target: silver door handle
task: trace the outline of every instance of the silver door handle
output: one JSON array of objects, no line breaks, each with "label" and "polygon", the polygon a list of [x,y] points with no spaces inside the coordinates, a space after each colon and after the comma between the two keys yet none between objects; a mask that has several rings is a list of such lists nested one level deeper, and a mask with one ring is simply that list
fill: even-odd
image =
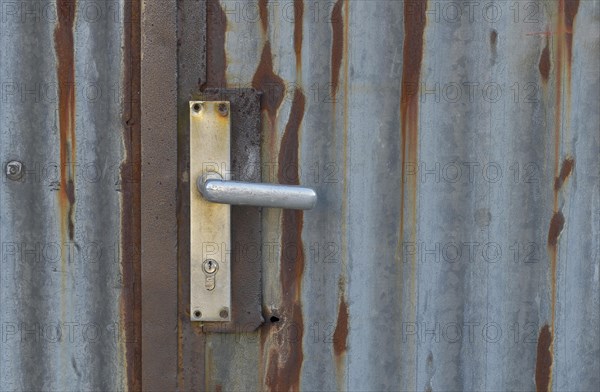
[{"label": "silver door handle", "polygon": [[241,182],[225,180],[216,172],[212,172],[198,177],[197,184],[198,190],[206,200],[216,203],[236,205],[243,205],[278,208],[307,210],[311,209],[315,206],[317,199],[317,193],[311,188],[292,185]]}]

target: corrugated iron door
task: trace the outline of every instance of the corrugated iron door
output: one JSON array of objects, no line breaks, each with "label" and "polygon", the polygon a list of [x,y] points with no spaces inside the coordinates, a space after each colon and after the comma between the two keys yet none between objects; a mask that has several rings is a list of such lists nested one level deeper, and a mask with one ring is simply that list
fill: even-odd
[{"label": "corrugated iron door", "polygon": [[[166,286],[178,296],[178,323],[165,325],[169,341],[157,332],[156,339],[144,340],[144,350],[155,350],[159,336],[161,349],[144,360],[144,386],[160,381],[179,389],[236,390],[598,390],[600,381],[599,282],[599,5],[594,1],[451,2],[447,1],[338,1],[212,1],[146,5],[143,25],[150,31],[147,81],[158,94],[149,97],[157,109],[149,116],[178,118],[178,141],[171,126],[156,129],[160,150],[178,149],[178,166],[169,160],[162,180],[171,211],[166,229],[179,225],[179,238],[168,234],[169,246],[159,240],[151,249],[162,254],[155,261],[157,270],[176,257],[180,267],[155,277],[158,296]],[[303,212],[263,208],[260,227],[243,229],[260,231],[262,255],[262,325],[255,330],[222,334],[190,322],[186,191],[196,182],[187,173],[188,102],[205,89],[253,89],[261,91],[261,172],[264,182],[293,183],[315,187],[319,200],[315,209]],[[161,308],[153,323],[172,310],[176,300],[171,292],[146,306]],[[149,238],[163,239],[164,233],[148,227]],[[248,244],[241,235],[232,252]],[[177,80],[178,105],[172,105]],[[144,326],[154,337],[154,324]]]}]

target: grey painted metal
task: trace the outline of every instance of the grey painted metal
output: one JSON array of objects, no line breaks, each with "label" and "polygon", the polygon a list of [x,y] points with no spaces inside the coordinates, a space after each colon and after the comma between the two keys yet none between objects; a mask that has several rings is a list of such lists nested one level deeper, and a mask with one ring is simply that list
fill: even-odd
[{"label": "grey painted metal", "polygon": [[199,191],[206,200],[217,203],[278,208],[309,210],[313,208],[317,201],[317,194],[313,189],[300,186],[244,182],[224,180],[216,173],[215,174],[219,178],[210,178],[210,174],[199,177],[197,183],[197,187]]},{"label": "grey painted metal", "polygon": [[[122,242],[124,180],[121,172],[131,172],[131,167],[123,167],[126,157],[124,108],[130,99],[123,94],[130,80],[123,80],[128,63],[126,43],[127,2],[82,1],[63,4],[60,19],[57,14],[58,6],[53,1],[19,2],[2,1],[0,27],[0,79],[2,87],[0,102],[0,160],[3,166],[13,159],[23,163],[23,177],[14,182],[3,175],[0,187],[0,242],[2,249],[0,264],[0,391],[38,390],[124,390],[128,388],[128,370],[135,364],[126,362],[132,342],[125,335],[134,326],[128,325],[125,293],[132,288],[124,276],[123,252],[135,245]],[[59,64],[62,60],[63,78],[57,78]],[[73,91],[65,101],[60,96],[60,92]],[[57,34],[59,20],[64,30]]]},{"label": "grey painted metal", "polygon": [[[272,71],[270,94],[264,84],[262,160],[268,164],[279,162],[290,122],[303,107],[297,149],[302,183],[317,189],[320,204],[304,214],[300,228],[304,263],[292,280],[285,260],[286,240],[285,213],[278,209],[263,212],[263,242],[279,244],[275,256],[263,255],[263,300],[267,324],[255,335],[207,336],[207,387],[228,390],[284,388],[298,373],[300,390],[529,390],[542,389],[546,375],[553,390],[596,391],[600,382],[600,237],[599,154],[600,48],[600,5],[593,1],[565,1],[415,2],[390,1],[304,2],[298,47],[295,7],[289,2],[269,3],[261,19],[257,4],[222,0],[219,5],[227,18],[225,47],[227,87],[259,85],[262,76]],[[424,18],[422,63],[416,83],[404,72],[418,52],[404,52],[414,34],[405,29],[409,21]],[[416,101],[415,112],[403,112],[402,88]],[[571,158],[575,163],[563,182],[557,180]],[[305,104],[294,107],[297,90],[304,94]],[[347,305],[347,340],[343,333],[343,308]],[[299,298],[283,282],[299,284]],[[343,41],[340,60],[332,48]],[[564,215],[564,225],[556,224],[558,213]],[[283,90],[280,106],[274,90]],[[415,11],[427,3],[425,16]],[[572,57],[568,59],[568,42],[572,42]],[[574,18],[573,26],[566,28],[568,18]],[[331,89],[338,74],[337,91]]]}]

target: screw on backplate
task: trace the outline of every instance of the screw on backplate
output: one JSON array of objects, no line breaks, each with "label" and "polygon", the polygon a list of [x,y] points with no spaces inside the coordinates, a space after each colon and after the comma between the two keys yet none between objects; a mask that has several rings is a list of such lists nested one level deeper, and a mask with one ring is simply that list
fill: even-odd
[{"label": "screw on backplate", "polygon": [[213,274],[217,271],[218,267],[218,263],[213,259],[206,259],[203,263],[203,269],[205,273],[209,274]]},{"label": "screw on backplate", "polygon": [[197,311],[194,311],[194,317],[198,319],[199,318],[203,315],[202,314],[199,310],[195,310]]},{"label": "screw on backplate", "polygon": [[17,161],[11,161],[7,163],[6,168],[6,176],[11,180],[18,181],[16,180],[22,179],[21,178],[23,174],[23,165],[21,162]]},{"label": "screw on backplate", "polygon": [[194,103],[192,106],[192,108],[195,113],[199,113],[201,111],[202,107],[203,106],[199,103]]},{"label": "screw on backplate", "polygon": [[219,314],[221,318],[228,318],[229,314],[229,313],[227,308],[223,308],[220,312]]},{"label": "screw on backplate", "polygon": [[226,104],[224,103],[220,103],[218,106],[218,111],[221,116],[227,116],[229,112],[229,110]]}]

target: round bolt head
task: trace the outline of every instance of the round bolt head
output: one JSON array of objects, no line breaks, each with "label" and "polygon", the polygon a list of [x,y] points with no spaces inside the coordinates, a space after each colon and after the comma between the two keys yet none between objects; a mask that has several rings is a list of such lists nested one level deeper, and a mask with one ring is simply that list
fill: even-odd
[{"label": "round bolt head", "polygon": [[11,161],[7,163],[6,168],[6,175],[10,180],[14,180],[15,181],[21,179],[21,178],[23,174],[23,166],[21,162],[17,161]]},{"label": "round bolt head", "polygon": [[202,314],[199,310],[195,310],[193,314],[195,318],[201,318]]},{"label": "round bolt head", "polygon": [[218,264],[216,260],[212,259],[206,259],[203,263],[203,269],[205,273],[210,274],[214,274],[218,269]]},{"label": "round bolt head", "polygon": [[227,308],[223,308],[220,312],[219,314],[221,318],[228,318],[229,314],[229,313]]},{"label": "round bolt head", "polygon": [[202,109],[202,105],[201,104],[197,102],[192,105],[192,108],[195,113],[199,113]]},{"label": "round bolt head", "polygon": [[218,106],[218,111],[220,115],[224,117],[228,115],[229,111],[229,110],[226,104],[224,103],[220,103]]}]

